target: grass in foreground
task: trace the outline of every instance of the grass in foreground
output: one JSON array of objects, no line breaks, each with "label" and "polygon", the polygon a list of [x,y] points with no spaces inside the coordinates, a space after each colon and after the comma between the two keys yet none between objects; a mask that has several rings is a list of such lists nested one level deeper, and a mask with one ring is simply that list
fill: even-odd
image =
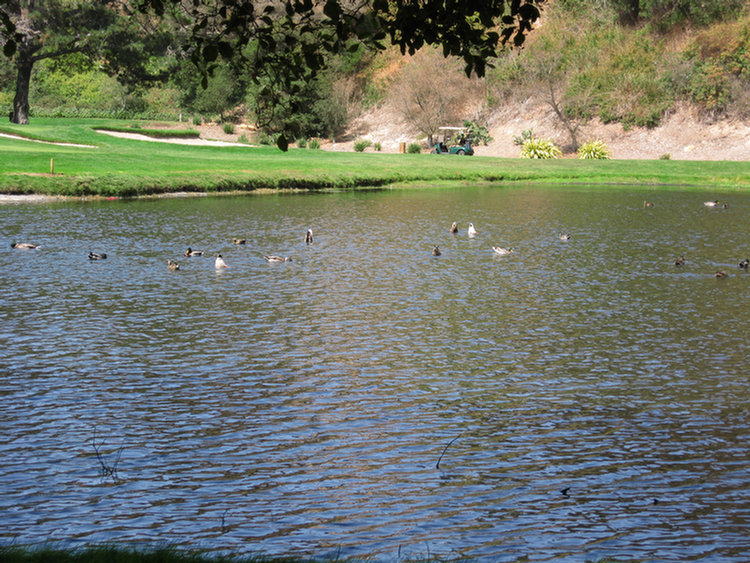
[{"label": "grass in foreground", "polygon": [[[345,561],[339,558],[329,559],[317,559],[289,556],[271,557],[263,555],[240,557],[210,554],[204,552],[183,550],[170,547],[143,550],[134,548],[106,545],[76,549],[67,549],[48,547],[31,548],[15,547],[0,547],[0,560],[4,563],[332,563]],[[444,560],[432,558],[416,559],[407,558],[398,560],[407,563],[437,563]],[[599,560],[599,563],[639,563],[635,560],[626,560],[606,558]],[[527,560],[527,556],[519,556],[518,562]],[[471,561],[462,559],[454,559],[449,561]],[[367,562],[363,559],[351,560],[345,560]]]},{"label": "grass in foreground", "polygon": [[[128,140],[97,133],[96,128],[122,128],[119,121],[98,119],[37,119],[27,126],[0,124],[0,133],[17,134],[37,140],[90,145],[86,147],[63,146],[0,137],[0,193],[17,194],[132,196],[185,191],[202,192],[246,191],[260,189],[345,189],[418,183],[429,184],[496,182],[516,182],[699,186],[724,189],[750,188],[750,163],[722,161],[608,160],[604,161],[564,159],[541,161],[488,157],[465,157],[424,154],[349,153],[296,149],[283,153],[272,147],[209,147]],[[55,173],[50,173],[52,159]]]},{"label": "grass in foreground", "polygon": [[133,548],[110,545],[77,549],[66,549],[50,547],[29,548],[13,547],[0,547],[0,560],[4,563],[309,563],[314,560],[298,557],[275,557],[252,556],[240,558],[218,555],[212,555],[198,551],[190,551],[167,547],[144,550]]}]

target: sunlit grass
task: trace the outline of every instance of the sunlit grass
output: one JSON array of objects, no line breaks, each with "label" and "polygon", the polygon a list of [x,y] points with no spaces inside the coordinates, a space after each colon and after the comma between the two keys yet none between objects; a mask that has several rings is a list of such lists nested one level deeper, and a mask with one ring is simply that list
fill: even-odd
[{"label": "sunlit grass", "polygon": [[55,145],[0,137],[0,192],[69,195],[129,196],[180,191],[213,192],[262,189],[345,189],[415,184],[440,185],[461,182],[522,182],[697,186],[727,189],[750,188],[750,163],[721,161],[632,160],[595,160],[559,159],[542,161],[489,157],[438,156],[429,154],[397,154],[328,152],[320,150],[296,149],[283,153],[274,147],[208,147],[123,139],[96,132],[97,127],[122,127],[121,121],[97,119],[37,119],[27,126],[0,124],[0,132],[41,140],[89,145],[93,148]]}]

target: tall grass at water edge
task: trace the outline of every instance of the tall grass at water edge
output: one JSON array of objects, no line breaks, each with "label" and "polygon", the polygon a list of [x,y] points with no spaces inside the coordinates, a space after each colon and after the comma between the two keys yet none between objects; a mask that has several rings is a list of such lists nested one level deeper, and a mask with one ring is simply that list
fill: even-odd
[{"label": "tall grass at water edge", "polygon": [[[110,545],[105,545],[78,549],[68,549],[52,547],[27,548],[23,547],[0,547],[0,562],[5,563],[329,563],[345,561],[337,557],[329,558],[311,558],[300,556],[266,556],[260,555],[240,557],[211,554],[193,550],[182,550],[171,547],[165,547],[149,549],[140,549]],[[445,559],[427,558],[418,559],[409,558],[400,560],[409,563],[436,563]],[[635,560],[610,559],[606,558],[597,563],[640,563]],[[358,561],[366,562],[368,559],[347,559],[351,562]],[[521,556],[518,561],[525,561],[527,557]],[[469,563],[470,560],[461,559],[465,563]]]}]

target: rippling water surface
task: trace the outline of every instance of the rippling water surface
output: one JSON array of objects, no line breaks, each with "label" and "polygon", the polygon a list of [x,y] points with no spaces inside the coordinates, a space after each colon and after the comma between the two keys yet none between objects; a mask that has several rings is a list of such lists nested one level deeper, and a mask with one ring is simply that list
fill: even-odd
[{"label": "rippling water surface", "polygon": [[[750,254],[750,196],[728,193],[729,209],[707,209],[702,201],[719,197],[709,191],[641,191],[618,188],[476,188],[448,190],[2,205],[0,223],[5,246],[0,252],[0,543],[174,543],[222,552],[367,557],[388,561],[420,556],[467,557],[481,561],[595,561],[609,557],[651,561],[750,561],[750,434],[748,357],[750,276],[736,265]],[[181,257],[187,246],[222,254],[231,268],[217,274],[211,258]],[[39,251],[11,250],[11,240],[42,243]],[[293,256],[292,263],[267,264],[267,253]],[[515,248],[511,256],[493,256],[491,245]],[[89,250],[110,255],[106,261],[88,262]],[[182,263],[179,273],[166,269],[168,257]],[[474,240],[465,235],[470,220],[480,232]],[[306,228],[314,229],[314,244],[303,244]],[[246,237],[246,246],[232,246],[231,237]],[[672,264],[679,253],[687,259],[683,269]],[[454,219],[462,228],[457,235],[447,233]],[[714,279],[717,269],[726,269],[730,277]],[[102,463],[116,474],[101,475]],[[443,255],[430,256],[436,243]]]}]

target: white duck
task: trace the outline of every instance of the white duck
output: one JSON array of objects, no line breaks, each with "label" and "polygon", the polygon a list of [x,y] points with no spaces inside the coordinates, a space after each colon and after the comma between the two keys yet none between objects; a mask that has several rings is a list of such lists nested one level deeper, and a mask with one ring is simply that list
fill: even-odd
[{"label": "white duck", "polygon": [[467,233],[469,237],[475,237],[478,233],[473,224],[474,223],[469,223]]},{"label": "white duck", "polygon": [[27,243],[23,242],[19,243],[13,242],[12,244],[11,242],[11,247],[15,249],[26,250],[33,249],[37,249],[41,248],[41,246],[37,244]]},{"label": "white duck", "polygon": [[215,268],[218,270],[228,268],[228,266],[224,260],[221,254],[220,253],[216,255],[215,264]]},{"label": "white duck", "polygon": [[285,257],[274,255],[265,255],[264,258],[267,262],[271,263],[280,262],[289,262],[293,261],[291,257]]}]

